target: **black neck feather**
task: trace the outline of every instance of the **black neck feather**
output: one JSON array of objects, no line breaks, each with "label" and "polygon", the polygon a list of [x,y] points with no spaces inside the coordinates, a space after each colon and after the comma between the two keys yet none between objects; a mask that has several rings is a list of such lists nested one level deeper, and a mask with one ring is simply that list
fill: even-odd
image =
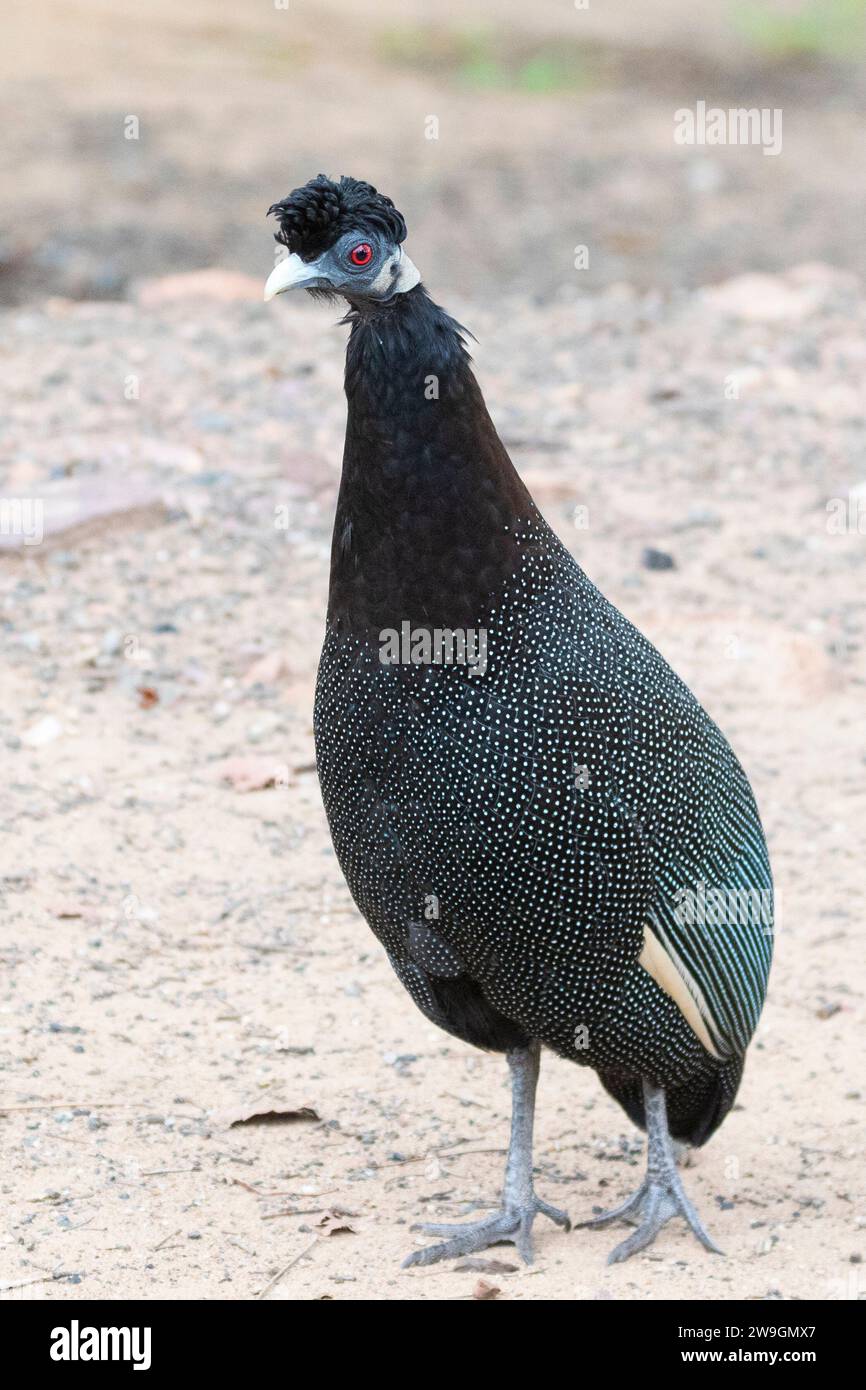
[{"label": "black neck feather", "polygon": [[406,619],[415,626],[469,627],[480,620],[519,563],[515,526],[538,514],[492,424],[470,365],[461,327],[431,300],[421,285],[381,306],[352,310],[346,320],[352,324],[346,359],[347,426],[342,476],[333,539],[328,619],[359,633],[398,627]]}]

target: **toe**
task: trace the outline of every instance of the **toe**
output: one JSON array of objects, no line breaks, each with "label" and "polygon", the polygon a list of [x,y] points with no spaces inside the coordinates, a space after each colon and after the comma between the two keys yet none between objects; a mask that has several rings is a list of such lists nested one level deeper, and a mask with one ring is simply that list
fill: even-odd
[{"label": "toe", "polygon": [[644,1201],[646,1193],[646,1183],[643,1183],[628,1199],[619,1206],[606,1211],[602,1210],[593,1217],[579,1223],[579,1228],[602,1228],[620,1219],[633,1220],[638,1220]]},{"label": "toe", "polygon": [[519,1225],[519,1217],[499,1213],[485,1221],[466,1224],[441,1225],[424,1223],[411,1229],[420,1229],[428,1233],[445,1235],[451,1238],[443,1242],[411,1253],[403,1262],[402,1267],[425,1266],[444,1260],[474,1253],[495,1244],[513,1240]]},{"label": "toe", "polygon": [[706,1250],[720,1255],[724,1254],[714,1242],[706,1230],[696,1210],[678,1181],[672,1201],[676,1213],[683,1215],[691,1229]]},{"label": "toe", "polygon": [[409,1229],[431,1235],[453,1238],[459,1237],[461,1233],[472,1232],[495,1225],[497,1219],[494,1217],[487,1221],[463,1224],[459,1223],[415,1223]]},{"label": "toe", "polygon": [[524,1217],[521,1221],[520,1225],[513,1238],[515,1246],[520,1257],[526,1265],[532,1266],[534,1257],[532,1235],[532,1223],[531,1218]]},{"label": "toe", "polygon": [[536,1199],[538,1211],[568,1232],[571,1230],[571,1222],[568,1214],[561,1210],[554,1207],[541,1199]]},{"label": "toe", "polygon": [[690,1227],[704,1248],[710,1252],[723,1256],[724,1252],[716,1245],[698,1218],[696,1216],[694,1221],[687,1217]]},{"label": "toe", "polygon": [[479,1231],[468,1233],[436,1245],[426,1247],[407,1256],[402,1263],[402,1267],[425,1266],[444,1260],[477,1252],[492,1243],[491,1234],[485,1231]]},{"label": "toe", "polygon": [[634,1254],[649,1245],[654,1239],[658,1229],[646,1222],[640,1226],[628,1237],[611,1251],[607,1258],[607,1263],[610,1265],[624,1261]]}]

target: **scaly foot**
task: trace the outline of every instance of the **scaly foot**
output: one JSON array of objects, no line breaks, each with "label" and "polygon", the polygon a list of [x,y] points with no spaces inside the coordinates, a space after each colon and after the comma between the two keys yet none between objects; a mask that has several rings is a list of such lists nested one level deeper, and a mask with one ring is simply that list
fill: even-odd
[{"label": "scaly foot", "polygon": [[442,1243],[426,1247],[412,1253],[403,1262],[403,1267],[428,1265],[442,1260],[470,1254],[502,1242],[514,1243],[521,1257],[529,1265],[532,1261],[532,1227],[535,1216],[541,1213],[568,1231],[571,1224],[567,1214],[533,1195],[530,1204],[522,1206],[507,1206],[489,1217],[472,1223],[420,1223],[410,1229],[450,1238]]},{"label": "scaly foot", "polygon": [[673,1141],[669,1132],[664,1089],[643,1079],[644,1108],[648,1143],[647,1174],[641,1186],[625,1203],[582,1224],[591,1227],[603,1227],[618,1219],[631,1220],[637,1227],[633,1234],[614,1248],[608,1257],[608,1264],[621,1262],[651,1243],[663,1225],[673,1216],[682,1215],[704,1247],[715,1253],[722,1253],[710,1238],[685,1192],[677,1168]]},{"label": "scaly foot", "polygon": [[607,1264],[622,1262],[651,1243],[663,1225],[674,1215],[682,1215],[707,1251],[722,1253],[709,1236],[685,1191],[676,1168],[657,1179],[646,1178],[634,1194],[621,1205],[581,1223],[581,1227],[602,1228],[620,1219],[632,1222],[638,1228],[610,1252]]}]

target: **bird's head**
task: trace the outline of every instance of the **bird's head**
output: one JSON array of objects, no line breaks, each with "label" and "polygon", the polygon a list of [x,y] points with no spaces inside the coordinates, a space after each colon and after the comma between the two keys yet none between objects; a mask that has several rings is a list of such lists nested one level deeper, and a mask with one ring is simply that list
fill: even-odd
[{"label": "bird's head", "polygon": [[401,247],[406,235],[406,222],[390,200],[369,184],[343,175],[337,182],[321,174],[268,209],[280,222],[275,238],[291,253],[277,264],[265,284],[265,301],[292,289],[305,289],[318,296],[342,295],[354,304],[383,302],[414,287],[420,280],[419,273]]}]

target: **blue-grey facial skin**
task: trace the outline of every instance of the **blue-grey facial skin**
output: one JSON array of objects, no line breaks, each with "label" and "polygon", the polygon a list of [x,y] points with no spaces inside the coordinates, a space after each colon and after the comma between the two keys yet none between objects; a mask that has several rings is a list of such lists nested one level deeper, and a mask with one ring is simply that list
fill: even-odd
[{"label": "blue-grey facial skin", "polygon": [[[315,267],[320,283],[309,288],[329,289],[350,298],[388,298],[399,275],[401,256],[399,248],[371,231],[346,232],[336,244],[310,264]],[[363,266],[355,266],[350,259],[352,250],[361,243],[369,244],[374,252],[371,261]]]},{"label": "blue-grey facial skin", "polygon": [[[264,295],[266,301],[289,290],[305,289],[315,297],[343,296],[355,307],[388,302],[397,294],[410,290],[420,282],[419,272],[401,246],[394,244],[377,231],[362,229],[346,232],[335,245],[316,257],[304,261],[295,252],[276,264],[265,286]],[[358,266],[352,262],[351,253],[360,244],[370,244],[373,258],[366,264]]]}]

